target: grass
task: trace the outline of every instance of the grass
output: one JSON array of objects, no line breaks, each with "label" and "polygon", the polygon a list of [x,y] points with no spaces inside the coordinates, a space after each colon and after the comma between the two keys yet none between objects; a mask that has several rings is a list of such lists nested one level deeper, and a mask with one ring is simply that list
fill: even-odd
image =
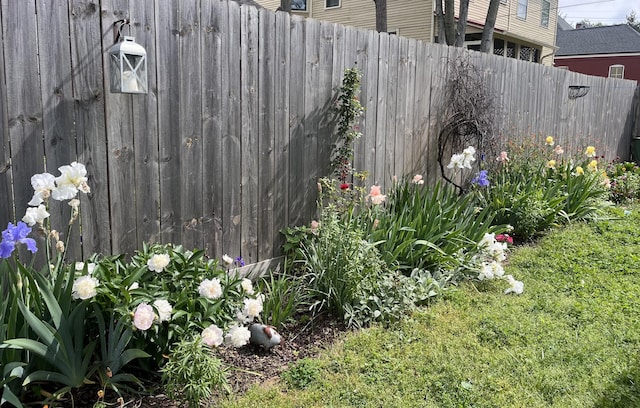
[{"label": "grass", "polygon": [[404,322],[390,329],[375,327],[350,334],[314,360],[305,360],[292,367],[279,384],[254,388],[245,395],[222,405],[229,407],[453,407],[639,407],[640,400],[640,206],[626,216],[619,208],[611,211],[618,219],[587,223],[576,223],[551,233],[532,246],[520,247],[511,252],[506,272],[525,282],[525,292],[522,296],[503,295],[504,282],[465,284],[428,308],[419,310]]}]

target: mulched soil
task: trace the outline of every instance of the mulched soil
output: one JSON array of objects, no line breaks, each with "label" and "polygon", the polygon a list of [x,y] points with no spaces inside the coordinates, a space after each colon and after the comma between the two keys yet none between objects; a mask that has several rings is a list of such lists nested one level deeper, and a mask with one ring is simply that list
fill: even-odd
[{"label": "mulched soil", "polygon": [[[283,343],[267,352],[258,347],[250,345],[237,349],[225,346],[217,350],[216,354],[230,369],[228,373],[228,379],[234,395],[239,395],[245,392],[252,386],[258,384],[275,383],[279,381],[280,375],[292,363],[303,358],[316,356],[320,351],[335,341],[346,331],[345,327],[334,319],[325,316],[321,316],[309,322],[296,324],[279,331],[284,339]],[[171,400],[165,395],[161,393],[155,393],[145,396],[125,396],[120,404],[117,400],[118,396],[112,392],[107,392],[105,399],[109,407],[144,408],[186,408],[186,406]],[[73,394],[73,403],[68,399],[55,406],[61,407],[92,408],[97,399],[98,388],[90,386],[85,386]]]}]

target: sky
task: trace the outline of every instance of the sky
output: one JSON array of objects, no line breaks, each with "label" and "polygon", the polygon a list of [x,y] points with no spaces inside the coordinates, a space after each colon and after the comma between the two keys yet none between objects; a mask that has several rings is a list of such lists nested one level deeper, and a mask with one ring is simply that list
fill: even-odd
[{"label": "sky", "polygon": [[636,20],[640,19],[640,0],[559,0],[559,15],[563,17],[566,21],[575,26],[575,23],[587,19],[592,23],[596,23],[600,22],[604,25],[612,25],[626,22],[626,16],[633,10],[636,15]]}]

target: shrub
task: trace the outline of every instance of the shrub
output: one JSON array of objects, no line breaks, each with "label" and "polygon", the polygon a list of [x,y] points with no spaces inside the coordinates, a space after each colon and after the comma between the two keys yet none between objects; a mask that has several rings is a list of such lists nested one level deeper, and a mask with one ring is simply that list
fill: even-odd
[{"label": "shrub", "polygon": [[473,188],[472,190],[477,199],[477,205],[495,212],[495,224],[510,224],[513,228],[513,235],[521,240],[529,238],[555,225],[576,219],[583,219],[591,216],[603,207],[607,180],[599,170],[594,147],[590,145],[585,152],[569,157],[560,146],[554,146],[553,138],[548,136],[544,146],[526,143],[520,146],[509,145],[510,152],[505,151],[494,161],[486,162],[490,184],[487,188]]},{"label": "shrub", "polygon": [[[233,260],[227,263],[205,258],[202,250],[190,251],[178,246],[154,244],[143,246],[142,250],[136,252],[127,263],[123,256],[93,257],[91,261],[95,266],[92,276],[100,280],[95,301],[99,303],[105,311],[114,311],[119,317],[131,322],[136,329],[134,333],[134,344],[153,356],[158,365],[162,363],[163,357],[174,342],[200,332],[213,324],[226,330],[237,322],[239,315],[246,324],[259,316],[244,312],[247,302],[254,302],[258,308],[262,309],[262,298],[259,293],[254,293],[252,285],[247,283],[231,269]],[[148,320],[141,326],[136,319],[139,315],[141,323],[147,314],[146,310],[150,311]]]},{"label": "shrub", "polygon": [[380,279],[385,271],[386,266],[379,256],[378,252],[374,246],[364,239],[364,234],[353,220],[342,220],[337,211],[330,205],[322,211],[318,236],[313,237],[303,244],[302,249],[306,273],[305,277],[313,303],[312,308],[316,312],[326,310],[340,317],[345,316],[346,306],[354,303],[359,298],[363,281]]},{"label": "shrub", "polygon": [[212,393],[224,391],[231,392],[227,381],[226,372],[220,360],[214,357],[204,345],[200,336],[194,338],[181,340],[173,346],[167,362],[162,369],[162,380],[168,396],[172,399],[186,401],[191,408],[199,407],[201,403],[211,397]]},{"label": "shrub", "polygon": [[606,170],[607,175],[610,179],[610,185],[609,198],[615,203],[621,203],[636,200],[634,199],[640,198],[640,167],[631,162],[613,162],[608,165]]}]

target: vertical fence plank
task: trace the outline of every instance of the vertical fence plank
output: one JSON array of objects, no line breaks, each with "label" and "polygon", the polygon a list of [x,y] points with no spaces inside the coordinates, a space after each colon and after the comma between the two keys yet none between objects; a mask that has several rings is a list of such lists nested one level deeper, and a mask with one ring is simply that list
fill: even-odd
[{"label": "vertical fence plank", "polygon": [[79,162],[85,163],[91,193],[86,196],[81,196],[81,217],[83,256],[87,257],[93,253],[112,254],[110,229],[109,192],[107,162],[107,148],[105,106],[105,84],[102,60],[102,55],[110,45],[113,36],[107,36],[103,47],[102,37],[100,9],[96,4],[78,0],[70,0],[71,30],[71,50],[73,65],[73,95],[75,112],[76,140]]},{"label": "vertical fence plank", "polygon": [[[317,161],[318,168],[317,177],[324,177],[329,175],[331,150],[335,132],[335,116],[334,112],[331,108],[333,95],[332,86],[334,39],[334,25],[327,22],[320,23],[319,38],[319,49],[318,82],[317,88],[318,92],[318,100],[314,114],[318,119],[317,143],[318,147],[318,154]],[[308,188],[312,191],[315,191],[315,184],[312,180]]]},{"label": "vertical fence plank", "polygon": [[289,122],[290,112],[289,98],[290,92],[290,45],[291,41],[290,34],[291,26],[289,13],[281,12],[276,14],[276,31],[275,38],[277,39],[275,53],[275,87],[274,91],[275,107],[275,122],[274,126],[275,138],[275,144],[274,149],[275,153],[274,196],[275,207],[273,216],[275,220],[274,255],[277,256],[281,254],[281,248],[284,243],[284,235],[277,233],[289,226],[289,179],[290,175],[289,162],[289,157],[291,153],[290,138],[290,126]]},{"label": "vertical fence plank", "polygon": [[386,97],[387,101],[386,108],[386,113],[388,117],[385,135],[386,139],[385,152],[385,180],[391,180],[394,176],[398,176],[397,172],[395,155],[397,139],[396,137],[397,103],[398,87],[399,51],[399,37],[395,35],[389,35],[389,57],[388,75],[385,82],[384,78],[382,83],[386,83]]},{"label": "vertical fence plank", "polygon": [[[132,108],[134,94],[122,94],[105,92],[105,106],[108,113],[106,120],[106,125],[108,145],[108,173],[110,202],[112,248],[115,253],[127,253],[137,248],[136,219],[136,201],[143,198],[136,196],[135,181],[135,167]],[[128,0],[104,0],[102,4],[102,24],[106,45],[110,46],[114,23],[123,18],[130,18]],[[109,73],[110,62],[109,58],[104,58],[103,72]],[[128,33],[126,26],[122,31]]]},{"label": "vertical fence plank", "polygon": [[[46,158],[46,171],[57,176],[59,167],[77,160],[75,137],[74,112],[71,77],[71,59],[69,43],[70,29],[68,19],[69,11],[67,2],[57,2],[39,1],[35,3],[39,39],[38,50],[41,78],[40,89],[43,111],[44,151]],[[50,226],[61,233],[61,239],[67,240],[66,255],[69,259],[81,258],[81,249],[79,219],[69,230],[68,225],[71,214],[71,207],[65,202],[49,200]],[[68,229],[72,235],[66,236]]]},{"label": "vertical fence plank", "polygon": [[364,36],[366,61],[363,61],[362,67],[366,74],[362,79],[361,84],[364,94],[360,101],[365,109],[363,116],[363,125],[361,129],[364,147],[363,160],[365,164],[363,168],[369,172],[369,177],[370,183],[383,186],[384,180],[380,180],[376,179],[375,171],[376,165],[376,123],[378,112],[377,99],[378,101],[378,79],[379,57],[379,44],[377,31],[363,31]]},{"label": "vertical fence plank", "polygon": [[409,149],[407,141],[410,140],[410,133],[407,132],[408,106],[407,101],[410,91],[409,87],[412,75],[409,52],[409,38],[399,37],[399,57],[397,87],[398,91],[396,99],[396,116],[394,174],[398,179],[402,178],[405,174],[408,160],[406,154]]},{"label": "vertical fence plank", "polygon": [[385,166],[387,162],[386,148],[387,140],[386,136],[387,122],[387,102],[393,103],[387,99],[387,95],[388,89],[385,82],[389,72],[389,34],[380,34],[379,41],[378,68],[378,77],[375,79],[378,91],[377,102],[377,108],[375,138],[375,149],[376,153],[375,162],[375,166],[372,179],[384,186],[386,186],[387,179],[385,170]]},{"label": "vertical fence plank", "polygon": [[40,77],[38,71],[38,49],[35,2],[11,2],[2,2],[2,21],[7,97],[10,102],[7,106],[14,194],[15,194],[15,214],[18,221],[24,216],[27,204],[33,194],[33,190],[30,181],[31,176],[44,171],[44,157],[42,103],[40,95]]},{"label": "vertical fence plank", "polygon": [[414,100],[412,105],[414,122],[412,139],[411,143],[412,149],[410,162],[412,166],[410,173],[419,174],[423,175],[426,170],[429,128],[428,127],[430,111],[429,103],[430,91],[431,69],[433,65],[429,53],[429,48],[423,43],[419,42],[416,47],[416,72]]},{"label": "vertical fence plank", "polygon": [[203,111],[203,208],[204,216],[202,228],[204,233],[203,247],[207,255],[219,257],[223,256],[223,238],[222,234],[223,214],[223,165],[222,142],[224,118],[226,114],[223,110],[223,85],[222,73],[226,58],[222,39],[228,29],[228,12],[226,3],[217,1],[203,1],[201,5],[203,85],[202,103]]},{"label": "vertical fence plank", "polygon": [[259,29],[257,8],[244,6],[241,9],[241,23],[242,45],[241,49],[242,121],[241,153],[242,157],[242,244],[241,253],[243,258],[249,262],[257,262],[258,230],[258,181],[259,165],[258,161],[259,151],[259,129],[258,125],[259,105],[258,93],[259,69],[258,61],[259,57]]},{"label": "vertical fence plank", "polygon": [[171,192],[181,190],[182,183],[180,177],[181,146],[183,142],[180,138],[179,129],[179,74],[178,65],[174,62],[179,58],[178,46],[175,33],[180,33],[179,16],[179,8],[164,7],[156,1],[157,25],[158,29],[156,35],[157,40],[156,53],[157,74],[158,122],[160,165],[159,169],[160,181],[161,242],[180,242],[181,235],[180,214],[180,196]]},{"label": "vertical fence plank", "polygon": [[203,212],[203,151],[202,128],[202,66],[198,63],[201,59],[200,32],[200,0],[195,0],[180,0],[179,39],[178,49],[179,55],[178,63],[179,77],[179,128],[177,136],[182,147],[179,176],[175,181],[181,185],[180,219],[182,230],[182,239],[178,242],[189,248],[203,248],[203,232],[202,228]]},{"label": "vertical fence plank", "polygon": [[290,45],[290,74],[289,97],[290,111],[289,109],[290,139],[289,166],[290,174],[289,197],[289,219],[290,225],[301,225],[304,221],[305,196],[303,193],[304,189],[310,187],[306,185],[304,174],[304,162],[312,157],[306,152],[301,155],[304,150],[305,126],[304,118],[305,112],[305,94],[303,90],[305,85],[305,37],[306,31],[305,20],[298,16],[291,16]]},{"label": "vertical fence plank", "polygon": [[274,254],[275,227],[276,223],[274,218],[275,196],[275,186],[273,182],[275,175],[275,91],[275,69],[276,59],[275,50],[277,38],[276,33],[276,15],[265,9],[259,11],[259,28],[260,38],[258,57],[258,86],[258,160],[257,177],[258,181],[257,190],[258,194],[257,207],[258,216],[257,237],[257,260],[261,260],[273,258]]},{"label": "vertical fence plank", "polygon": [[426,161],[426,174],[424,175],[426,182],[433,184],[440,178],[440,171],[438,163],[438,143],[439,133],[447,118],[443,118],[444,113],[442,101],[444,100],[445,96],[448,65],[447,47],[442,45],[436,44],[432,50],[430,62],[434,68],[431,73],[430,90],[430,99],[429,103],[430,107],[429,126],[430,130],[428,144],[428,153]]},{"label": "vertical fence plank", "polygon": [[[8,125],[8,114],[7,112],[8,104],[6,81],[0,81],[0,229],[4,230],[9,222],[15,222],[14,205],[14,196],[11,181],[12,170],[11,167],[10,144],[10,135]],[[4,52],[0,52],[0,78],[6,78],[5,73],[6,69],[5,65]],[[4,37],[3,22],[0,18],[0,32]]]},{"label": "vertical fence plank", "polygon": [[241,171],[242,167],[241,144],[242,119],[240,69],[241,46],[240,29],[240,8],[237,2],[232,1],[227,3],[228,9],[228,23],[227,30],[223,34],[222,42],[225,52],[228,57],[222,71],[222,95],[226,96],[222,99],[222,110],[224,115],[222,148],[225,161],[222,176],[224,182],[223,191],[223,253],[236,254],[241,254],[241,219],[242,215],[241,202]]},{"label": "vertical fence plank", "polygon": [[155,57],[157,44],[155,40],[157,32],[155,8],[153,0],[138,0],[129,2],[132,32],[137,42],[145,47],[147,54],[148,84],[148,93],[144,95],[134,95],[132,103],[132,134],[133,138],[136,200],[135,215],[136,236],[137,248],[141,247],[143,242],[160,242],[160,218],[159,214],[160,196],[159,162],[158,151],[159,147],[158,110],[158,87],[156,74],[158,61]]},{"label": "vertical fence plank", "polygon": [[416,79],[416,68],[417,40],[410,39],[408,42],[407,63],[406,61],[405,98],[403,99],[405,114],[405,120],[403,132],[404,144],[404,160],[401,169],[401,176],[409,176],[415,165],[412,159],[413,151],[415,147],[413,143],[415,139],[416,128],[414,114]]}]

